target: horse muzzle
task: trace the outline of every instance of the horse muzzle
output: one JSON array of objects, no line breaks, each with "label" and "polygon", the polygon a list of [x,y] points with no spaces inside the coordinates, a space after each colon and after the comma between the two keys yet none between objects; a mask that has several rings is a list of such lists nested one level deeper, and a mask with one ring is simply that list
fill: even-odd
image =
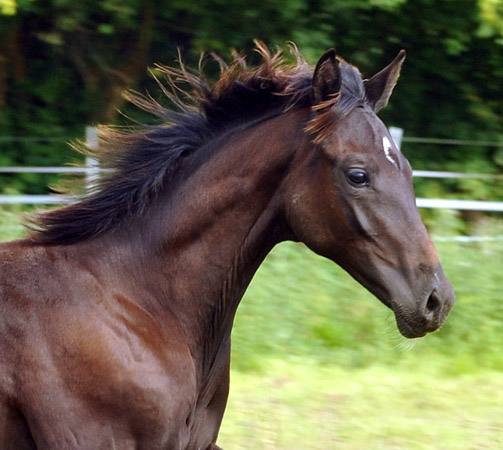
[{"label": "horse muzzle", "polygon": [[443,324],[455,301],[454,289],[451,283],[444,277],[442,281],[438,283],[428,295],[415,304],[415,308],[406,307],[396,303],[392,307],[395,315],[398,328],[401,334],[407,338],[416,338],[421,337],[440,328]]}]

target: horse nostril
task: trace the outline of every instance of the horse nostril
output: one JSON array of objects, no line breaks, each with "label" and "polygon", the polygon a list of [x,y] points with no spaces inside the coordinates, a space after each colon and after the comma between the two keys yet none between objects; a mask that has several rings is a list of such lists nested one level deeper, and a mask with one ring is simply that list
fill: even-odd
[{"label": "horse nostril", "polygon": [[433,319],[437,310],[439,309],[441,305],[435,291],[433,291],[428,298],[428,299],[425,306],[425,317],[429,320]]}]

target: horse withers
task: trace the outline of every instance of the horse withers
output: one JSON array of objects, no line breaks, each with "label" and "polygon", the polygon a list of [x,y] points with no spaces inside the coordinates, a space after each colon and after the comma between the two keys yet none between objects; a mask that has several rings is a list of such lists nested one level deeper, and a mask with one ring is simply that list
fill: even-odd
[{"label": "horse withers", "polygon": [[109,170],[96,187],[76,203],[40,214],[31,221],[28,238],[0,245],[0,449],[45,449],[217,449],[216,442],[228,395],[231,329],[238,304],[251,278],[269,251],[282,240],[299,241],[341,266],[394,311],[400,332],[411,339],[440,328],[454,301],[453,288],[444,275],[436,252],[416,208],[410,166],[375,113],[387,104],[405,56],[402,51],[389,66],[364,82],[356,69],[328,50],[313,70],[293,48],[298,63],[288,66],[279,52],[273,55],[260,43],[257,48],[264,61],[250,69],[238,55],[213,85],[182,67],[163,69],[175,93],[178,81],[193,86],[192,107],[168,93],[181,109],[174,112],[140,95],[132,100],[162,118],[161,125],[133,131],[103,130],[99,158]]}]

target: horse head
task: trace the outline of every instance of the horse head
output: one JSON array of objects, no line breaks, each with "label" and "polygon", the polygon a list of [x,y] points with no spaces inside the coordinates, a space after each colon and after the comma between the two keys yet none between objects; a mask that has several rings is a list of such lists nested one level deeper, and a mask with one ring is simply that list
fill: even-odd
[{"label": "horse head", "polygon": [[410,164],[394,143],[386,127],[376,113],[386,105],[398,78],[406,54],[403,50],[389,66],[368,80],[362,80],[356,68],[337,58],[334,50],[329,50],[318,62],[312,79],[312,104],[310,120],[306,128],[312,135],[300,170],[291,177],[288,194],[287,218],[295,237],[320,254],[332,259],[394,311],[400,332],[407,338],[419,337],[440,328],[454,302],[453,287],[444,274],[437,253],[416,207]]}]

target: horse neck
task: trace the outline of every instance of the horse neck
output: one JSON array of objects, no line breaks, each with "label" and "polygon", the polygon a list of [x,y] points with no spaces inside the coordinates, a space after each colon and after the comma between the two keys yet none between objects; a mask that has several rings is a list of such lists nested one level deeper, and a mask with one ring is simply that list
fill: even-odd
[{"label": "horse neck", "polygon": [[242,295],[262,261],[275,244],[290,237],[288,228],[282,215],[281,186],[296,151],[305,138],[302,131],[305,114],[298,111],[279,116],[242,131],[232,133],[219,141],[225,143],[212,149],[212,156],[201,165],[164,200],[159,200],[162,205],[148,215],[143,230],[135,233],[137,237],[149,241],[150,251],[145,252],[141,272],[143,280],[139,280],[155,290],[154,300],[172,315],[187,337],[193,355],[197,355],[203,367],[209,366],[219,348],[228,341],[235,313]]}]

